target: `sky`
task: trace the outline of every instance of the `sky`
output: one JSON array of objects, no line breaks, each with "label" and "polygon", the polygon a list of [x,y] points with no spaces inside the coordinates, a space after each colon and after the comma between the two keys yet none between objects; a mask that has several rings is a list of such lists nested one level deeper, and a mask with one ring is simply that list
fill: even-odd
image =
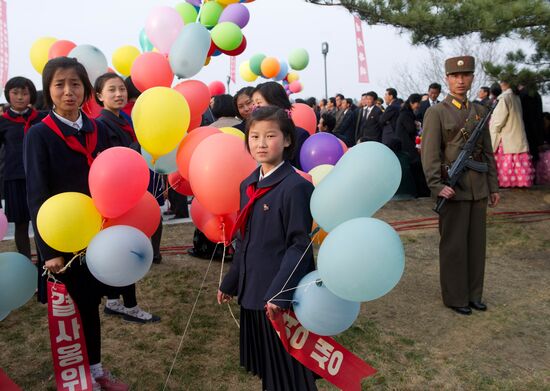
[{"label": "sky", "polygon": [[[251,14],[250,23],[242,30],[248,41],[247,50],[237,58],[237,83],[230,86],[231,93],[248,84],[254,85],[265,80],[260,78],[255,83],[246,83],[238,76],[238,65],[258,52],[285,60],[292,49],[305,48],[311,57],[307,68],[300,72],[300,79],[304,87],[303,91],[293,97],[324,97],[324,75],[321,42],[329,43],[327,62],[329,97],[342,92],[346,97],[359,98],[361,93],[372,90],[382,94],[397,72],[414,65],[429,56],[429,48],[411,45],[409,35],[389,26],[369,26],[363,21],[364,40],[370,83],[358,83],[357,59],[353,18],[343,7],[326,7],[309,4],[302,0],[258,0],[247,4]],[[139,35],[151,10],[158,5],[175,6],[179,1],[155,0],[102,0],[86,1],[64,0],[7,0],[8,28],[10,54],[9,77],[20,75],[30,78],[41,89],[41,78],[31,65],[29,57],[30,48],[36,39],[47,36],[70,40],[77,44],[91,44],[100,49],[111,63],[111,55],[120,46],[133,45],[139,48]],[[229,56],[212,57],[211,64],[205,67],[194,78],[208,83],[215,80],[226,81],[229,70]],[[550,101],[545,99],[545,109],[550,110]],[[443,84],[444,80],[434,80]]]}]

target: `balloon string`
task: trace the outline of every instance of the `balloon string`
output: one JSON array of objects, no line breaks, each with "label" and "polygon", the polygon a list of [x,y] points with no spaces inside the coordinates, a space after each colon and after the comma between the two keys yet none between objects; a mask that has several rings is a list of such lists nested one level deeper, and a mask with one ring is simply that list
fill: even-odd
[{"label": "balloon string", "polygon": [[[224,249],[222,257],[221,265],[220,269],[219,282],[218,288],[222,287],[221,286],[223,274],[224,264],[225,260],[226,250],[229,246],[225,246],[226,237],[225,224],[222,220],[222,233],[223,243],[221,242],[217,244],[224,244]],[[229,302],[227,304],[230,313],[238,328],[240,329],[240,325],[233,312]]]},{"label": "balloon string", "polygon": [[[85,250],[75,254],[71,259],[57,274],[64,273],[72,264],[74,260],[81,256],[85,255]],[[50,272],[46,267],[47,266],[43,266],[44,274],[43,272],[42,276],[48,275],[48,277],[52,277],[55,280],[54,274]]]}]

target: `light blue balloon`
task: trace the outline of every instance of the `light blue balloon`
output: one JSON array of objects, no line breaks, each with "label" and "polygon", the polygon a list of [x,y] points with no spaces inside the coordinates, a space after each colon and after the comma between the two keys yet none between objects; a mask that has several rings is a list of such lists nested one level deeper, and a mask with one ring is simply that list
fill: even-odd
[{"label": "light blue balloon", "polygon": [[181,78],[189,78],[195,75],[201,70],[205,63],[211,43],[210,33],[201,23],[192,23],[184,26],[170,49],[169,58],[171,68],[175,75]]},{"label": "light blue balloon", "polygon": [[147,36],[145,29],[146,28],[142,28],[141,32],[140,30],[139,41],[142,52],[149,52],[153,50],[154,49],[154,45],[152,44]]},{"label": "light blue balloon", "polygon": [[97,78],[108,71],[108,63],[106,58],[102,51],[96,47],[88,44],[82,44],[84,45],[79,45],[72,49],[68,56],[76,58],[85,68],[91,83],[93,86]]},{"label": "light blue balloon", "polygon": [[157,173],[162,174],[169,174],[174,172],[178,170],[177,162],[176,161],[177,153],[179,146],[169,153],[160,157],[153,163],[153,158],[142,146],[141,153],[147,163],[149,169]]},{"label": "light blue balloon", "polygon": [[6,252],[0,254],[0,313],[9,312],[24,305],[35,294],[38,279],[36,266],[24,255],[14,252]]},{"label": "light blue balloon", "polygon": [[289,70],[288,64],[283,60],[279,60],[280,66],[280,70],[276,77],[273,79],[277,81],[283,80],[287,75]]},{"label": "light blue balloon", "polygon": [[319,273],[324,284],[336,295],[344,299],[352,301],[367,301],[374,300],[388,293],[399,281],[403,273],[405,264],[404,249],[398,234],[389,224],[377,219],[364,217],[350,220],[343,223],[330,232],[323,242],[318,253],[317,265]]},{"label": "light blue balloon", "polygon": [[10,311],[0,311],[0,321],[3,321],[10,313]]},{"label": "light blue balloon", "polygon": [[301,279],[294,294],[293,301],[293,308],[298,320],[307,329],[321,336],[331,336],[336,335],[348,329],[358,317],[361,303],[345,300],[333,294],[322,282],[318,271],[312,271]]},{"label": "light blue balloon", "polygon": [[105,229],[99,232],[91,241],[86,252],[86,261],[89,269],[96,279],[110,286],[121,287],[131,285],[145,276],[149,270],[151,266],[153,258],[153,249],[149,238],[139,230],[133,227],[121,225],[117,225]]},{"label": "light blue balloon", "polygon": [[351,148],[342,157],[331,172],[315,189],[312,195],[310,206],[312,215],[315,220],[325,231],[329,232],[337,226],[350,219],[361,217],[370,217],[379,209],[392,198],[400,184],[401,178],[401,167],[399,161],[394,152],[384,145],[377,142],[364,142]]}]

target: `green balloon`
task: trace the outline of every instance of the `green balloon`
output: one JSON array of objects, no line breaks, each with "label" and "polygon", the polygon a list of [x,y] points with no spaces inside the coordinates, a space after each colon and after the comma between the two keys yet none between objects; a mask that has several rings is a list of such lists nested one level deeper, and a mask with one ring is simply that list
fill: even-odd
[{"label": "green balloon", "polygon": [[289,54],[288,61],[291,68],[298,71],[302,70],[306,68],[309,62],[309,57],[308,52],[304,49],[295,49]]},{"label": "green balloon", "polygon": [[251,71],[255,74],[259,76],[262,76],[261,69],[261,64],[266,57],[264,54],[255,54],[250,58],[249,62]]},{"label": "green balloon", "polygon": [[176,5],[175,8],[183,19],[185,25],[186,24],[197,22],[196,21],[198,13],[196,9],[192,4],[185,2]]},{"label": "green balloon", "polygon": [[223,7],[218,2],[214,1],[210,1],[203,4],[201,10],[200,19],[200,23],[204,25],[205,27],[210,28],[214,27],[218,22],[220,16],[223,11]]},{"label": "green balloon", "polygon": [[230,51],[238,48],[241,43],[243,39],[243,35],[241,30],[239,26],[234,23],[230,22],[223,22],[216,25],[211,31],[211,36],[212,40],[216,46],[222,50],[226,51]]}]

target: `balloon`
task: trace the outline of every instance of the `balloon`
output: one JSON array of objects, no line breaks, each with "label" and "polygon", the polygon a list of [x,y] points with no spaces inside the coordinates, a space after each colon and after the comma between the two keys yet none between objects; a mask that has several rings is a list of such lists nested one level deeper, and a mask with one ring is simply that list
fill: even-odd
[{"label": "balloon", "polygon": [[177,167],[176,158],[178,147],[167,154],[162,156],[155,160],[150,153],[149,153],[143,148],[141,148],[141,154],[145,160],[149,169],[157,173],[162,174],[168,174],[177,171]]},{"label": "balloon", "polygon": [[306,68],[309,62],[309,57],[308,52],[304,49],[294,49],[289,55],[289,64],[291,68],[298,71],[302,70]]},{"label": "balloon", "polygon": [[67,56],[76,46],[74,42],[66,40],[58,40],[52,44],[48,52],[48,59],[51,59],[59,57]]},{"label": "balloon", "polygon": [[96,118],[100,116],[101,112],[103,109],[103,107],[99,105],[93,96],[91,96],[88,100],[83,103],[81,108],[84,113],[89,117],[92,118]]},{"label": "balloon", "polygon": [[151,237],[156,231],[161,220],[160,207],[155,197],[150,192],[146,192],[134,207],[122,215],[112,219],[106,219],[103,225],[104,229],[112,226],[121,225],[131,226],[138,229],[148,237]]},{"label": "balloon", "polygon": [[315,229],[319,228],[319,231],[314,235],[312,239],[314,244],[319,245],[321,245],[328,235],[328,233],[321,228],[320,228],[316,222],[313,222],[312,229],[312,233]]},{"label": "balloon", "polygon": [[276,58],[272,57],[266,57],[262,62],[260,67],[262,75],[266,78],[272,78],[276,76],[279,72],[281,67],[278,60]]},{"label": "balloon", "polygon": [[239,73],[241,77],[244,81],[251,82],[255,81],[257,79],[258,75],[257,75],[250,70],[250,64],[248,60],[240,64],[239,69]]},{"label": "balloon", "polygon": [[234,3],[238,3],[240,1],[238,0],[215,0],[219,3],[224,6],[228,6]]},{"label": "balloon", "polygon": [[195,6],[196,7],[200,7],[202,3],[203,0],[185,0],[189,3]]},{"label": "balloon", "polygon": [[302,171],[296,168],[293,169],[301,176],[309,182],[313,184],[313,180],[312,176],[308,173]]},{"label": "balloon", "polygon": [[200,18],[200,23],[208,28],[212,28],[217,24],[220,17],[223,11],[223,7],[218,3],[214,1],[210,1],[202,4]]},{"label": "balloon", "polygon": [[147,189],[149,181],[149,171],[146,162],[140,154],[130,148],[124,147],[112,147],[99,154],[90,167],[89,176],[89,185],[92,198],[97,209],[104,217],[111,218],[115,218],[125,213],[134,207],[143,196]]},{"label": "balloon", "polygon": [[256,75],[261,76],[261,65],[266,56],[263,54],[255,54],[250,58],[249,62],[250,66],[250,70]]},{"label": "balloon", "polygon": [[295,81],[299,80],[299,74],[296,72],[292,71],[288,73],[287,78],[288,83],[291,83]]},{"label": "balloon", "polygon": [[248,23],[250,18],[250,14],[248,8],[241,4],[229,4],[223,11],[218,21],[218,23],[228,22],[232,22],[239,26],[240,28],[244,28]]},{"label": "balloon", "polygon": [[290,92],[294,93],[298,93],[302,91],[303,87],[300,81],[295,81],[289,84],[289,88]]},{"label": "balloon", "polygon": [[339,141],[343,149],[343,151],[345,154],[348,150],[348,147],[347,146],[340,138]]},{"label": "balloon", "polygon": [[195,225],[200,231],[204,233],[209,240],[215,243],[223,243],[228,245],[231,240],[230,235],[237,218],[237,212],[228,215],[218,216],[212,214],[203,206],[199,202],[196,197],[194,198],[191,205],[191,217]]},{"label": "balloon", "polygon": [[172,45],[178,36],[184,25],[183,21],[179,13],[173,8],[166,6],[159,6],[154,8],[150,12],[145,25],[145,30],[148,38],[155,47],[163,54],[168,54]]},{"label": "balloon", "polygon": [[360,309],[360,303],[343,299],[337,296],[329,290],[321,280],[319,273],[316,269],[303,277],[298,284],[293,297],[293,309],[299,322],[308,330],[316,334],[323,336],[331,336],[336,335],[348,329],[358,317]]},{"label": "balloon", "polygon": [[220,81],[214,81],[209,84],[209,88],[211,96],[213,97],[213,96],[225,94],[226,89],[224,84]]},{"label": "balloon", "polygon": [[331,173],[318,185],[313,193],[310,204],[312,215],[319,225],[328,232],[345,221],[359,217],[370,217],[380,208],[393,197],[401,181],[401,166],[395,154],[383,144],[375,142],[364,142],[353,147],[342,157]]},{"label": "balloon", "polygon": [[236,49],[228,51],[226,50],[222,52],[229,56],[237,56],[243,53],[246,49],[247,45],[247,41],[245,36],[243,34],[241,43]]},{"label": "balloon", "polygon": [[257,167],[256,163],[245,149],[243,142],[234,136],[225,134],[216,134],[208,137],[197,146],[191,158],[189,169],[189,177],[193,192],[198,201],[213,214],[218,215],[229,214],[238,211],[240,198],[239,189],[240,183]]},{"label": "balloon", "polygon": [[309,171],[309,173],[312,177],[314,186],[316,186],[331,172],[334,167],[334,165],[326,164],[322,164],[315,167]]},{"label": "balloon", "polygon": [[188,130],[188,132],[190,132],[195,129],[199,127],[201,127],[200,126],[202,122],[202,115],[191,115],[190,122]]},{"label": "balloon", "polygon": [[279,73],[275,76],[275,80],[279,81],[284,79],[287,76],[288,72],[288,65],[287,63],[283,61],[279,61],[280,67],[280,69]]},{"label": "balloon", "polygon": [[179,172],[184,179],[189,180],[189,165],[193,154],[196,148],[203,140],[212,135],[221,133],[219,129],[212,127],[199,127],[185,137],[179,147],[177,154],[177,163]]},{"label": "balloon", "polygon": [[192,23],[195,23],[198,15],[198,13],[195,7],[191,4],[187,2],[183,2],[181,3],[180,3],[175,6],[175,10],[179,13],[185,25]]},{"label": "balloon", "polygon": [[8,231],[8,221],[3,209],[0,209],[0,240],[4,239],[4,238]]},{"label": "balloon", "polygon": [[97,78],[107,72],[108,64],[106,57],[99,49],[91,45],[79,45],[70,51],[68,57],[74,57],[84,66],[88,74],[91,83],[94,84]]},{"label": "balloon", "polygon": [[3,321],[10,313],[10,311],[4,311],[0,310],[0,321]]},{"label": "balloon", "polygon": [[336,295],[344,299],[354,301],[367,301],[374,300],[386,294],[399,282],[405,267],[404,249],[398,234],[391,226],[381,220],[365,217],[361,217],[344,222],[332,230],[321,246],[318,255],[317,264],[319,273],[323,282]]},{"label": "balloon", "polygon": [[154,87],[149,89],[139,96],[132,111],[132,118],[134,125],[136,135],[142,147],[146,149],[152,156],[155,159],[170,152],[177,147],[185,135],[189,125],[190,117],[189,107],[184,97],[179,93],[171,88],[161,87]]},{"label": "balloon", "polygon": [[342,156],[343,155],[343,151],[337,137],[330,133],[322,132],[311,135],[303,144],[300,151],[300,162],[303,169],[311,174],[311,170],[319,165],[326,164],[335,165]]},{"label": "balloon", "polygon": [[208,109],[210,101],[210,91],[207,85],[200,81],[196,80],[186,80],[173,87],[173,88],[184,96],[189,105],[191,116],[201,115]]},{"label": "balloon", "polygon": [[312,108],[306,104],[302,103],[295,103],[292,107],[292,119],[295,125],[304,129],[312,136],[316,131],[317,125],[317,118]]},{"label": "balloon", "polygon": [[149,52],[153,50],[154,49],[154,45],[152,44],[147,36],[145,29],[144,27],[140,32],[139,39],[140,45],[142,52]]},{"label": "balloon", "polygon": [[136,58],[140,55],[140,51],[135,47],[130,45],[126,45],[119,48],[113,53],[112,60],[113,65],[118,72],[124,76],[129,76],[131,72],[132,65]]},{"label": "balloon", "polygon": [[240,140],[245,141],[245,134],[241,131],[235,128],[231,127],[223,127],[219,130],[223,133],[232,135],[239,138]]},{"label": "balloon", "polygon": [[39,210],[37,218],[37,227],[41,237],[50,247],[62,252],[72,253],[77,252],[87,247],[92,238],[100,231],[102,223],[102,217],[96,208],[92,199],[85,194],[73,192],[60,193],[51,197],[43,203]]},{"label": "balloon", "polygon": [[232,22],[224,22],[216,25],[211,31],[211,37],[216,46],[222,50],[226,50],[228,51],[237,49],[241,43],[243,38],[242,32],[239,26]]},{"label": "balloon", "polygon": [[149,270],[151,266],[153,258],[153,249],[149,238],[141,231],[133,227],[122,225],[118,225],[104,229],[94,237],[87,250],[86,255],[86,262],[89,269],[96,279],[110,286],[118,287],[122,287],[130,285],[136,282],[145,276]]},{"label": "balloon", "polygon": [[6,252],[0,254],[0,313],[9,312],[24,305],[28,300],[32,298],[36,290],[38,278],[37,273],[37,267],[24,255],[14,252]]},{"label": "balloon", "polygon": [[171,69],[170,64],[164,55],[154,52],[141,53],[136,59],[135,59],[131,68],[131,75],[132,81],[138,90],[142,92],[154,87],[170,87],[173,81],[174,76]]},{"label": "balloon", "polygon": [[36,71],[40,74],[42,74],[43,69],[49,59],[49,51],[51,47],[58,39],[51,37],[44,37],[36,40],[31,47],[30,52],[30,60],[32,65]]},{"label": "balloon", "polygon": [[187,196],[194,196],[189,182],[181,176],[179,172],[174,172],[168,175],[168,181],[171,188],[178,193]]},{"label": "balloon", "polygon": [[170,51],[169,61],[173,71],[179,78],[190,78],[197,74],[204,66],[211,43],[210,33],[205,27],[198,23],[192,23],[185,26],[181,31]]}]

